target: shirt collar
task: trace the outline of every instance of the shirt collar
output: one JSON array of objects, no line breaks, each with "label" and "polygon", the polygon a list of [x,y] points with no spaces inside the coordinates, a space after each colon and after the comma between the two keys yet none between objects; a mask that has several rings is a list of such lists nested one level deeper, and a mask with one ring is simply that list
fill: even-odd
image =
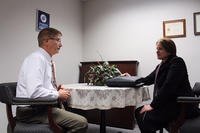
[{"label": "shirt collar", "polygon": [[50,63],[52,61],[52,57],[42,48],[39,48],[39,52],[43,55],[44,55],[44,56]]}]

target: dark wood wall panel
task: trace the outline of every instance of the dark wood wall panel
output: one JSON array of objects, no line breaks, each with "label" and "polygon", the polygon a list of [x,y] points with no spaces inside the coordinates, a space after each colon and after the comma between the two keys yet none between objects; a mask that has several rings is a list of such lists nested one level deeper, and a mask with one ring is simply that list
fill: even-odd
[{"label": "dark wood wall panel", "polygon": [[[137,61],[108,61],[110,65],[114,65],[112,64],[116,65],[117,68],[123,73],[127,72],[133,76],[136,76],[137,74],[139,62]],[[90,66],[100,64],[98,63],[102,64],[104,62],[100,61],[102,62],[81,62],[81,65],[79,67],[79,83],[84,83],[84,76],[86,72],[90,69]]]}]

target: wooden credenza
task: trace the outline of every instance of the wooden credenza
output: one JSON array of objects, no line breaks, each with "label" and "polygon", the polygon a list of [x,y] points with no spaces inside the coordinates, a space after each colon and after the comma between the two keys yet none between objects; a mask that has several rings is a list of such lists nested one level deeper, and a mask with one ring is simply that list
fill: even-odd
[{"label": "wooden credenza", "polygon": [[[133,106],[127,106],[129,107],[121,108],[115,108],[108,110],[106,110],[106,125],[109,126],[123,128],[129,129],[133,129],[135,124],[134,113],[135,107]],[[139,62],[137,61],[108,61],[110,65],[115,64],[119,70],[123,73],[128,72],[130,75],[135,76],[137,75],[138,68]],[[82,115],[87,118],[87,119],[89,123],[98,124],[100,123],[100,112],[98,109],[88,110],[84,110],[68,108],[68,110]],[[81,64],[79,67],[80,72],[79,75],[79,83],[83,83],[84,81],[84,76],[86,72],[90,69],[90,66],[95,65],[96,65],[99,63],[104,63],[102,62],[81,62]]]}]

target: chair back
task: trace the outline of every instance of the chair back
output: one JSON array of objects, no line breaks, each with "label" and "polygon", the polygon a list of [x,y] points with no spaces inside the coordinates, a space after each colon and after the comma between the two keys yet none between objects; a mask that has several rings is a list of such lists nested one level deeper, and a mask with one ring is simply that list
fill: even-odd
[{"label": "chair back", "polygon": [[12,104],[13,102],[13,97],[17,96],[16,95],[16,90],[17,82],[11,82],[9,83],[1,83],[0,86],[0,101],[3,103],[8,104]]},{"label": "chair back", "polygon": [[[48,109],[48,114],[49,124],[43,123],[45,124],[37,123],[29,123],[21,122],[17,120],[13,117],[12,109],[12,105],[33,105],[34,102],[37,105],[42,105],[43,102],[44,100],[46,104],[46,102],[44,99],[42,100],[35,99],[35,100],[27,98],[16,98],[16,92],[17,82],[11,82],[7,83],[1,83],[0,86],[0,102],[4,103],[6,104],[6,108],[7,116],[9,124],[8,125],[7,132],[18,133],[60,133],[62,132],[62,128],[57,125],[53,119],[52,110],[52,106],[50,106],[56,104],[51,102],[57,101],[49,101],[50,103]],[[40,101],[40,103],[37,102]]]},{"label": "chair back", "polygon": [[194,92],[196,96],[200,96],[200,82],[196,82],[193,88],[193,92]]}]

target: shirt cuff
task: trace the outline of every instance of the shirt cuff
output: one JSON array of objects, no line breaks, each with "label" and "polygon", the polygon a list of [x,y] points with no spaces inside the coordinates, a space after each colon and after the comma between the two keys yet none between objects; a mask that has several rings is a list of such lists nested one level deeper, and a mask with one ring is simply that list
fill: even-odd
[{"label": "shirt cuff", "polygon": [[58,99],[59,95],[59,92],[58,91],[54,91],[52,92],[55,99]]}]

